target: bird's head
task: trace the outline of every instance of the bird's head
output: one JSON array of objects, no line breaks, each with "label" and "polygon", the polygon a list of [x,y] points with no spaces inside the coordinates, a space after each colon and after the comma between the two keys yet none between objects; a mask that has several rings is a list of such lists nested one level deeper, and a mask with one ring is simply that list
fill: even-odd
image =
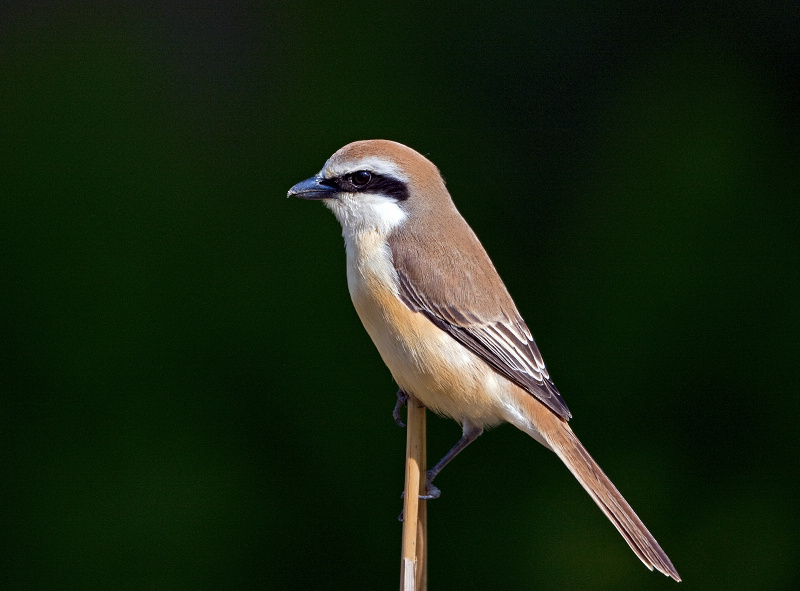
[{"label": "bird's head", "polygon": [[387,233],[404,223],[407,218],[441,204],[442,200],[452,204],[439,171],[429,160],[414,150],[396,142],[385,140],[364,140],[348,144],[332,155],[318,174],[297,184],[290,189],[287,196],[322,201],[336,216],[345,231],[376,230],[382,233]]}]

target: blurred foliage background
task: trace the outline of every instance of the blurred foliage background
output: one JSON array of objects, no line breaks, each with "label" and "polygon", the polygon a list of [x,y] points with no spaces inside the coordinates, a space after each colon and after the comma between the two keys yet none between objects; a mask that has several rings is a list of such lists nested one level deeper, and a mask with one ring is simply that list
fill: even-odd
[{"label": "blurred foliage background", "polygon": [[[572,426],[662,544],[685,580],[680,589],[797,589],[800,585],[798,394],[798,199],[800,187],[800,16],[797,2],[544,2],[271,3],[156,2],[2,4],[0,19],[0,583],[3,589],[384,589],[398,585],[404,432],[391,421],[395,387],[348,300],[339,225],[319,204],[284,199],[288,187],[318,171],[330,154],[349,140],[393,138],[426,154],[439,166],[460,210],[480,236],[538,341],[552,375],[574,414]],[[430,589],[676,589],[674,582],[647,572],[554,455],[509,426],[483,436],[436,481],[444,495],[430,507]],[[460,435],[454,422],[429,419],[429,454],[437,460]]]}]

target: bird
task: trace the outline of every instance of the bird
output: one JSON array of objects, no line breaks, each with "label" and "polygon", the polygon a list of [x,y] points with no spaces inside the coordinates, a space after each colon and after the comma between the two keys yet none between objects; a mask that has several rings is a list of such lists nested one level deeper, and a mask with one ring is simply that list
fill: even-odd
[{"label": "bird", "polygon": [[395,413],[408,396],[440,415],[454,419],[462,426],[462,438],[426,475],[426,500],[438,497],[441,491],[431,483],[441,469],[489,427],[508,422],[556,453],[648,569],[654,569],[679,582],[680,576],[665,552],[572,431],[568,422],[572,415],[549,374],[535,341],[482,244],[455,206],[438,168],[425,156],[403,144],[389,140],[363,140],[347,144],[332,155],[317,174],[293,186],[286,196],[321,201],[341,223],[346,253],[347,284],[355,310],[400,389]]}]

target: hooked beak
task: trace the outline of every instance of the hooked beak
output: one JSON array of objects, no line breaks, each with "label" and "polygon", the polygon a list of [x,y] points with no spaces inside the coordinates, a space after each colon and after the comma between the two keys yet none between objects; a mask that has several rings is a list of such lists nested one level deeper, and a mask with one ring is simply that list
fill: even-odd
[{"label": "hooked beak", "polygon": [[287,197],[297,197],[302,199],[315,200],[330,199],[335,198],[338,192],[337,188],[323,183],[324,179],[319,176],[315,176],[298,183],[291,188],[287,193]]}]

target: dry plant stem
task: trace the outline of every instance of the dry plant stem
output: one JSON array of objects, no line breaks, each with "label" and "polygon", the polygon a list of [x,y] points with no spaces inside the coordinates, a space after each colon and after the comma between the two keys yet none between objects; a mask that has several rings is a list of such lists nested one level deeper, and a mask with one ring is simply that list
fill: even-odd
[{"label": "dry plant stem", "polygon": [[[416,577],[417,591],[427,591],[427,561],[428,555],[427,532],[427,501],[420,498],[418,506],[417,544],[416,551],[417,562]],[[419,494],[423,495],[427,494],[427,471],[426,460],[427,456],[426,443],[426,409],[422,405],[418,410],[421,438],[421,449],[420,472]]]},{"label": "dry plant stem", "polygon": [[402,546],[400,591],[424,591],[426,587],[426,568],[424,558],[426,551],[426,516],[425,501],[419,500],[419,495],[425,493],[426,482],[425,473],[425,407],[409,396],[408,404],[406,462],[405,468],[404,512]]}]

